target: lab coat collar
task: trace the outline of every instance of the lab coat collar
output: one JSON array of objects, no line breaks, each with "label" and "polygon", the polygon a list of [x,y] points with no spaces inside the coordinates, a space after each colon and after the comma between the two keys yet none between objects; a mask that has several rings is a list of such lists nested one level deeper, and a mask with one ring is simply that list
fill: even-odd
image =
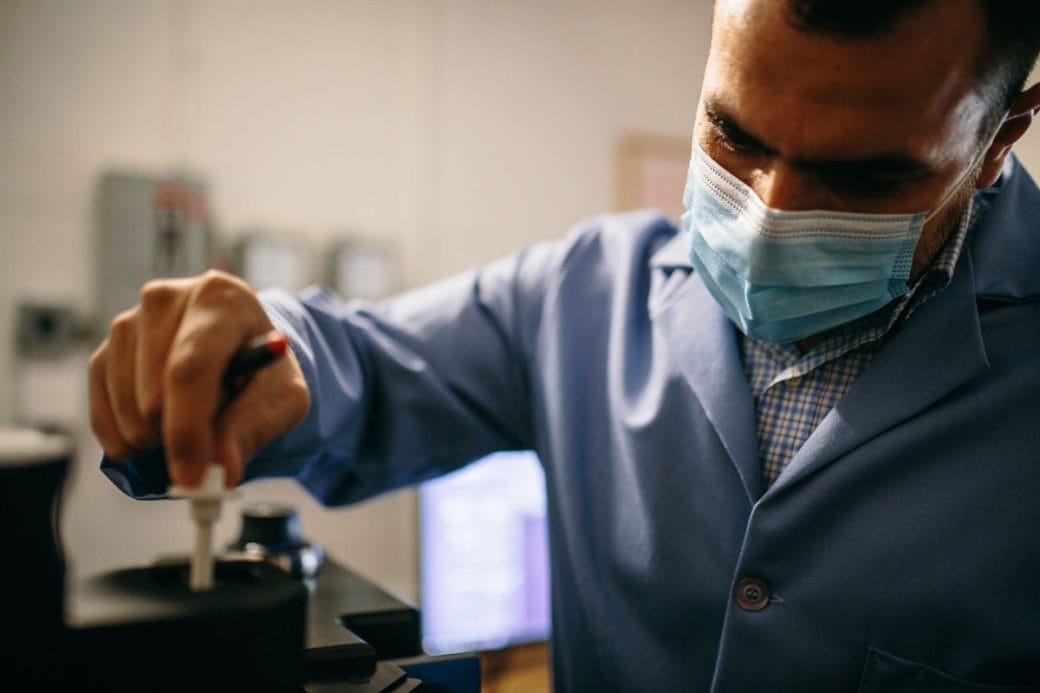
[{"label": "lab coat collar", "polygon": [[667,271],[678,269],[692,270],[693,268],[690,256],[689,235],[680,227],[673,237],[654,253],[650,261],[651,269],[657,271],[663,270]]},{"label": "lab coat collar", "polygon": [[967,241],[974,259],[976,296],[987,299],[1013,301],[1037,300],[1040,296],[1040,246],[1036,239],[1040,230],[1040,192],[1026,170],[1012,156],[1008,158],[997,186],[981,192],[980,196],[989,207],[978,228]]},{"label": "lab coat collar", "polygon": [[[679,370],[692,389],[740,476],[750,503],[754,503],[761,493],[761,467],[757,453],[753,398],[740,360],[735,328],[718,306],[698,276],[686,270],[676,268],[650,297],[650,311],[655,325],[665,339]],[[653,263],[658,266],[683,267],[674,261],[675,238],[654,256]],[[697,460],[702,464],[714,463],[708,460]]]}]

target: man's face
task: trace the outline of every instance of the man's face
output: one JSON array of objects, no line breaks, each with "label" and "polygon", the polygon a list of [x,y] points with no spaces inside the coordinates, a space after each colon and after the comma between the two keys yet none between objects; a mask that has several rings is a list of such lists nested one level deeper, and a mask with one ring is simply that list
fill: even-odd
[{"label": "man's face", "polygon": [[[985,41],[985,20],[976,0],[943,0],[930,3],[901,20],[883,36],[858,40],[806,32],[790,25],[784,3],[777,0],[717,0],[712,41],[695,130],[695,140],[715,160],[747,184],[768,206],[785,210],[824,209],[876,213],[911,213],[933,210],[967,170],[983,146],[978,133],[989,108],[979,84],[977,66]],[[958,195],[925,228],[914,264],[917,270],[924,266],[949,232],[952,220],[965,206],[965,195]]]}]

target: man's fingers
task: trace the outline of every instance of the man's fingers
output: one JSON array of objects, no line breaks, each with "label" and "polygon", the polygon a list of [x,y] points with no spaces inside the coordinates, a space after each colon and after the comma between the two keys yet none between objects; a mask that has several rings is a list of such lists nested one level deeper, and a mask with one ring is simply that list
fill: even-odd
[{"label": "man's fingers", "polygon": [[168,355],[162,383],[162,435],[172,480],[191,487],[198,484],[206,467],[217,460],[214,445],[215,420],[223,402],[223,374],[234,352],[255,336],[271,329],[270,322],[258,301],[244,282],[226,274],[210,272],[195,283]]},{"label": "man's fingers", "polygon": [[[244,281],[223,272],[211,271],[196,278],[155,280],[142,287],[139,305],[114,319],[107,339],[92,358],[89,377],[92,425],[108,455],[118,460],[163,444],[172,482],[196,487],[208,465],[224,460],[235,482],[241,475],[241,461],[254,453],[260,441],[288,429],[281,423],[288,417],[283,413],[299,407],[300,396],[268,395],[276,404],[275,413],[253,425],[244,417],[233,416],[225,420],[235,421],[234,430],[224,427],[218,448],[216,431],[225,403],[223,376],[234,353],[251,339],[272,329],[269,318],[250,287]],[[297,370],[282,374],[289,382],[299,374]],[[301,384],[304,400],[307,387]]]},{"label": "man's fingers", "polygon": [[193,279],[165,279],[148,282],[141,290],[138,308],[138,329],[135,358],[135,396],[138,410],[145,421],[158,430],[162,408],[162,395],[163,375],[171,347],[193,287]]},{"label": "man's fingers", "polygon": [[88,369],[88,385],[90,408],[90,420],[92,429],[106,455],[115,460],[123,460],[131,455],[132,451],[121,435],[109,402],[109,395],[106,383],[107,340],[92,355]]},{"label": "man's fingers", "polygon": [[146,423],[139,410],[134,396],[135,360],[135,344],[137,338],[136,311],[131,310],[121,314],[113,321],[108,338],[108,351],[104,371],[108,405],[121,437],[131,449],[138,451],[158,446],[160,442],[158,429]]},{"label": "man's fingers", "polygon": [[246,387],[222,411],[217,421],[214,444],[219,463],[223,465],[229,486],[240,482],[245,464],[271,440],[289,431],[302,421],[310,407],[310,395],[300,368],[290,350],[281,359],[257,372]]},{"label": "man's fingers", "polygon": [[205,467],[214,459],[211,442],[212,431],[210,425],[215,415],[217,405],[221,366],[229,357],[192,349],[191,345],[182,345],[172,350],[170,361],[164,373],[162,433],[171,480],[177,484],[192,487],[200,484]]}]

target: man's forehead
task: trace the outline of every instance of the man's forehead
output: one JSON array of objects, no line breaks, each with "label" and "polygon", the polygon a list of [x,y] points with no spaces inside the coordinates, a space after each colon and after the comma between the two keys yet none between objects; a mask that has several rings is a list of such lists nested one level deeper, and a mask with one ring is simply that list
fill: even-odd
[{"label": "man's forehead", "polygon": [[751,133],[776,149],[806,156],[860,156],[885,151],[913,150],[917,157],[956,157],[978,128],[988,108],[978,89],[977,57],[983,49],[985,37],[981,12],[975,0],[952,0],[930,3],[910,13],[881,36],[851,38],[795,28],[783,0],[720,0],[716,5],[712,43],[703,96],[740,122]]}]

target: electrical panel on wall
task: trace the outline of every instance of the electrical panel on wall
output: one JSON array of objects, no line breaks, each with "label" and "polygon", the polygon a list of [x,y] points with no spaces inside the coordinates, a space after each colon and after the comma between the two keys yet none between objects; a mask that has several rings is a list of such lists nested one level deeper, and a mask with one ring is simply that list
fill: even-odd
[{"label": "electrical panel on wall", "polygon": [[97,317],[101,335],[115,315],[136,304],[142,284],[153,278],[187,276],[199,273],[217,264],[214,235],[209,214],[205,184],[200,179],[185,175],[167,175],[110,171],[100,177],[97,194]]}]

